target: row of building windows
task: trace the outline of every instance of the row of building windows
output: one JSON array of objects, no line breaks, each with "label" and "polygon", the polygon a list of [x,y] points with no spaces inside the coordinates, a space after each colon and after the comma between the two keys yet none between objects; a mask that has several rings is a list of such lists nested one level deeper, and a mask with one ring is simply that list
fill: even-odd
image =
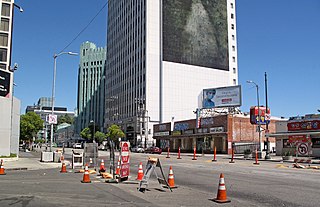
[{"label": "row of building windows", "polygon": [[[230,3],[230,7],[232,10],[231,15],[231,19],[234,19],[234,3]],[[235,53],[236,51],[236,46],[234,45],[232,45],[232,52]],[[236,63],[236,57],[234,56],[232,56],[232,62],[235,63]],[[233,68],[233,74],[236,74],[237,72],[236,68],[234,66]],[[233,33],[232,35],[232,39],[233,43],[231,44],[233,44],[235,40],[235,36]],[[233,79],[233,85],[236,85],[237,84],[237,80],[235,79]],[[235,28],[235,26],[232,22],[231,27],[232,30],[236,29]]]}]

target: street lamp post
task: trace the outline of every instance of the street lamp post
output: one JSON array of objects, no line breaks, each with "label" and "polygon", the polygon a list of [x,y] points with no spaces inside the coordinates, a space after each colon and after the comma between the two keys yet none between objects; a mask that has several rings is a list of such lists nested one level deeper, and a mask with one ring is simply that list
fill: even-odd
[{"label": "street lamp post", "polygon": [[258,112],[258,125],[259,141],[259,152],[261,152],[261,123],[260,110],[259,95],[259,88],[258,83],[257,85],[254,81],[248,80],[247,83],[251,83],[255,85],[256,87],[257,92],[257,96]]},{"label": "street lamp post", "polygon": [[94,163],[94,168],[96,168],[96,162],[97,164],[96,160],[96,156],[97,158],[96,153],[97,155],[96,151],[96,147],[95,132],[95,122],[96,121],[92,120],[90,122],[93,126],[92,135],[93,143],[94,157],[94,161],[93,159]]},{"label": "street lamp post", "polygon": [[[77,53],[69,52],[62,52],[58,54],[54,54],[53,59],[54,57],[54,64],[53,79],[52,94],[51,105],[52,103],[51,115],[53,118],[54,114],[54,106],[55,90],[56,73],[56,60],[58,56],[59,58],[59,56],[64,54],[73,55],[78,55]],[[50,152],[52,152],[52,148],[53,134],[53,122],[51,122],[51,129],[50,146]]]}]

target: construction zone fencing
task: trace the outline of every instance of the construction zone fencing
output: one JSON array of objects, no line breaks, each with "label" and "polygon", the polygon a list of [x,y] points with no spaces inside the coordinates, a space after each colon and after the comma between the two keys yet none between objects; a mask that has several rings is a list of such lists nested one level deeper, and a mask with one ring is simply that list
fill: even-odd
[{"label": "construction zone fencing", "polygon": [[244,154],[245,151],[250,150],[252,152],[253,152],[257,149],[259,149],[259,144],[257,143],[233,143],[233,147],[235,155],[236,154]]}]

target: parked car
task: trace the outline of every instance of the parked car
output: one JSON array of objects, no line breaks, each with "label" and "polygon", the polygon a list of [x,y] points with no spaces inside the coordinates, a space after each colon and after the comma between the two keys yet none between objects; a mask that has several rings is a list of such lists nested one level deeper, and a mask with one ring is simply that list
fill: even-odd
[{"label": "parked car", "polygon": [[134,146],[136,147],[132,147],[131,150],[132,152],[143,153],[145,151],[143,147],[139,146]]},{"label": "parked car", "polygon": [[82,144],[80,143],[75,143],[73,147],[73,148],[77,149],[81,149],[82,148]]},{"label": "parked car", "polygon": [[145,150],[146,153],[157,154],[161,154],[162,153],[162,149],[158,147],[150,147]]}]

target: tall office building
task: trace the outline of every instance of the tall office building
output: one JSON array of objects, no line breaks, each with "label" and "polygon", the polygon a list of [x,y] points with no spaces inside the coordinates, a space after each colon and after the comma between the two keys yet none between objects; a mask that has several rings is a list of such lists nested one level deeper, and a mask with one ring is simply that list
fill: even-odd
[{"label": "tall office building", "polygon": [[18,6],[14,4],[14,0],[0,0],[1,21],[0,28],[0,156],[9,156],[10,154],[14,154],[18,155],[19,151],[19,147],[20,111],[20,102],[17,98],[13,97],[13,78],[14,72],[17,68],[17,66],[11,67],[11,55],[13,18],[14,6]]},{"label": "tall office building", "polygon": [[128,138],[133,144],[137,144],[141,141],[147,140],[152,141],[152,127],[153,123],[159,123],[195,118],[194,110],[201,107],[202,89],[237,85],[238,81],[235,0],[194,0],[190,1],[180,0],[109,0],[108,11],[107,46],[106,89],[106,127],[113,123],[121,125]]},{"label": "tall office building", "polygon": [[104,76],[106,57],[106,49],[97,47],[95,44],[87,41],[81,45],[80,50],[80,59],[78,77],[78,92],[77,109],[76,128],[76,132],[79,133],[83,128],[88,127],[91,121],[94,121],[95,125],[100,127],[100,131],[103,131],[105,107],[104,103]]}]

